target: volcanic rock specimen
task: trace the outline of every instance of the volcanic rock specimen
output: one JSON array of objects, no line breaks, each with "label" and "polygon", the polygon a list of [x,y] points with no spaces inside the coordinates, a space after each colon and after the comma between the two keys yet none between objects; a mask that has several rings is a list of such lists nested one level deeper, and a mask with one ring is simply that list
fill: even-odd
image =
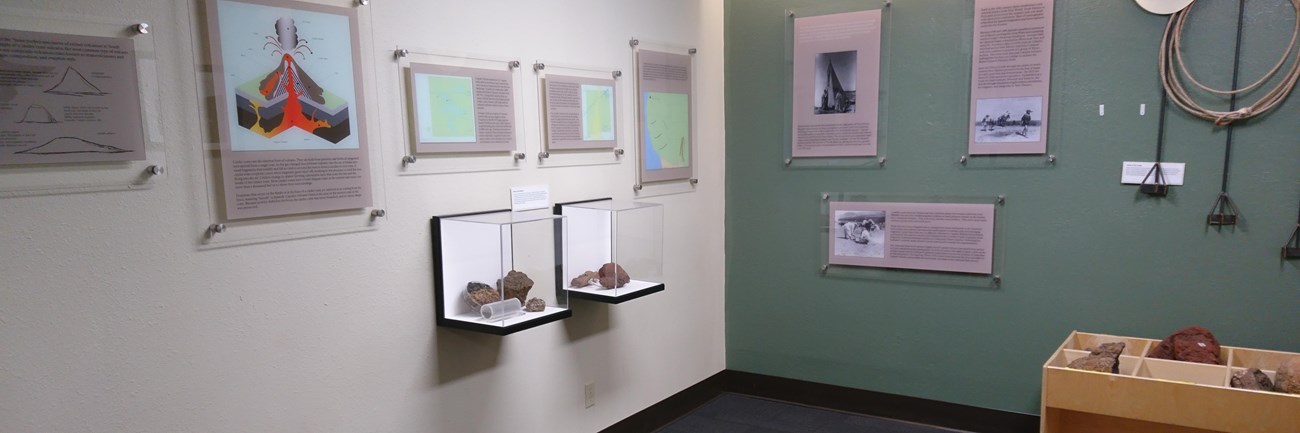
[{"label": "volcanic rock specimen", "polygon": [[582,274],[576,277],[571,280],[570,286],[579,288],[584,287],[590,284],[594,280],[599,280],[599,273],[592,271],[587,271]]},{"label": "volcanic rock specimen", "polygon": [[502,283],[505,295],[505,298],[517,298],[521,304],[525,303],[529,291],[533,287],[534,283],[525,273],[512,270],[507,274]]},{"label": "volcanic rock specimen", "polygon": [[479,282],[469,282],[467,286],[465,299],[472,310],[477,313],[480,309],[482,305],[500,301],[500,295],[497,290],[486,284]]},{"label": "volcanic rock specimen", "polygon": [[1278,367],[1275,375],[1275,379],[1273,390],[1279,392],[1295,394],[1300,394],[1300,357],[1295,357],[1288,360]]},{"label": "volcanic rock specimen", "polygon": [[1103,343],[1098,348],[1090,350],[1090,354],[1069,363],[1068,368],[1115,374],[1119,372],[1119,357],[1127,344],[1123,342]]},{"label": "volcanic rock specimen", "polygon": [[613,288],[622,287],[630,281],[630,277],[626,271],[619,265],[612,263],[605,263],[598,271],[600,285],[605,288]]},{"label": "volcanic rock specimen", "polygon": [[1163,340],[1151,350],[1146,356],[1150,358],[1168,359],[1182,361],[1221,365],[1220,355],[1220,344],[1210,331],[1200,326],[1192,326],[1178,331]]},{"label": "volcanic rock specimen", "polygon": [[1273,388],[1273,384],[1266,374],[1256,368],[1250,368],[1232,375],[1230,382],[1231,387],[1253,390],[1271,391]]},{"label": "volcanic rock specimen", "polygon": [[543,312],[546,308],[546,302],[539,298],[530,298],[526,304],[524,309],[528,312]]}]

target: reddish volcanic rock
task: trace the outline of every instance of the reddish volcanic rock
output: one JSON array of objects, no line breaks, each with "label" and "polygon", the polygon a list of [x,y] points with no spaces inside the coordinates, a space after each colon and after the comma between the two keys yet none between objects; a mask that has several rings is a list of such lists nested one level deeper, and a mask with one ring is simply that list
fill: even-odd
[{"label": "reddish volcanic rock", "polygon": [[525,273],[513,270],[510,270],[502,282],[505,298],[517,298],[521,304],[526,303],[526,298],[529,291],[533,287],[534,283]]},{"label": "reddish volcanic rock", "polygon": [[600,268],[598,273],[601,286],[607,288],[611,288],[622,287],[630,281],[630,276],[621,266],[613,263],[606,263]]},{"label": "reddish volcanic rock", "polygon": [[1178,331],[1169,336],[1149,351],[1146,357],[1192,362],[1221,365],[1220,355],[1220,344],[1210,331],[1200,326],[1192,326]]}]

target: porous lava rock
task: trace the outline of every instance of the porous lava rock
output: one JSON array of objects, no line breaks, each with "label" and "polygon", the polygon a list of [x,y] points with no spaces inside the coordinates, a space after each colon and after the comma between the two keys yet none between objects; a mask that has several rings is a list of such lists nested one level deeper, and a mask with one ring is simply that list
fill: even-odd
[{"label": "porous lava rock", "polygon": [[500,295],[497,290],[486,284],[479,282],[469,282],[467,286],[466,294],[465,298],[467,303],[473,311],[477,312],[482,305],[500,301]]},{"label": "porous lava rock", "polygon": [[1210,331],[1200,326],[1192,326],[1180,330],[1170,335],[1150,350],[1146,356],[1150,358],[1168,359],[1189,362],[1222,365],[1220,358],[1220,344]]},{"label": "porous lava rock", "polygon": [[1114,342],[1112,343],[1104,343],[1097,348],[1090,351],[1090,354],[1075,360],[1068,364],[1068,368],[1108,373],[1119,373],[1119,357],[1127,344],[1123,342]]},{"label": "porous lava rock", "polygon": [[1274,391],[1293,394],[1300,394],[1300,357],[1293,357],[1280,365],[1275,374]]},{"label": "porous lava rock", "polygon": [[532,298],[528,300],[525,306],[525,311],[530,312],[543,312],[546,308],[546,302],[539,298]]},{"label": "porous lava rock", "polygon": [[605,263],[598,271],[600,285],[605,288],[613,288],[622,287],[630,281],[630,277],[623,267],[614,263]]},{"label": "porous lava rock", "polygon": [[1270,391],[1273,389],[1273,384],[1266,374],[1256,368],[1250,368],[1246,370],[1234,373],[1230,381],[1231,387],[1244,389]]},{"label": "porous lava rock", "polygon": [[515,298],[519,300],[521,304],[526,302],[527,295],[535,283],[525,273],[517,271],[510,270],[504,279],[502,284],[505,295],[505,298]]}]

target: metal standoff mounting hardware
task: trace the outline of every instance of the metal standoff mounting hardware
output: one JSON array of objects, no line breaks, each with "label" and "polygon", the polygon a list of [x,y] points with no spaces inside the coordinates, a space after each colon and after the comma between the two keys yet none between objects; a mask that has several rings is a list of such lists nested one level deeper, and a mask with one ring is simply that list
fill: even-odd
[{"label": "metal standoff mounting hardware", "polygon": [[613,152],[616,157],[619,156],[623,156],[624,154],[624,149],[620,148],[615,148],[614,147]]},{"label": "metal standoff mounting hardware", "polygon": [[401,161],[402,161],[403,165],[408,165],[416,163],[417,159],[417,157],[413,155],[407,155],[402,157]]},{"label": "metal standoff mounting hardware", "polygon": [[996,198],[996,203],[999,204],[1005,204],[1005,199],[1006,199],[1005,195],[998,195]]},{"label": "metal standoff mounting hardware", "polygon": [[375,209],[370,212],[371,219],[372,218],[373,219],[382,218],[386,216],[386,211],[383,209]]},{"label": "metal standoff mounting hardware", "polygon": [[208,227],[207,231],[209,236],[212,236],[216,234],[224,233],[226,230],[226,225],[222,223],[216,223],[218,224],[213,224]]},{"label": "metal standoff mounting hardware", "polygon": [[544,159],[549,158],[549,152],[545,151],[541,151],[543,152],[539,152],[538,157],[540,159]]},{"label": "metal standoff mounting hardware", "polygon": [[784,165],[788,167],[789,166],[792,164],[792,158],[786,158],[784,161]]},{"label": "metal standoff mounting hardware", "polygon": [[365,6],[369,5],[370,1],[371,0],[358,0],[357,3],[357,4],[361,6]]},{"label": "metal standoff mounting hardware", "polygon": [[1053,154],[1049,154],[1048,157],[1047,162],[1050,164],[1055,164],[1057,159],[1057,157]]},{"label": "metal standoff mounting hardware", "polygon": [[634,38],[629,40],[629,44],[631,47],[635,47],[639,45],[639,40],[638,40]]},{"label": "metal standoff mounting hardware", "polygon": [[518,152],[513,155],[514,160],[522,160],[526,159],[526,155],[522,152]]},{"label": "metal standoff mounting hardware", "polygon": [[690,48],[688,51],[689,54],[693,54],[692,55],[697,53],[697,49],[695,48]]},{"label": "metal standoff mounting hardware", "polygon": [[992,281],[995,286],[1000,286],[1002,282],[1002,279],[1000,275],[999,275],[994,274],[992,278]]},{"label": "metal standoff mounting hardware", "polygon": [[887,158],[883,157],[878,161],[878,166],[882,167],[885,165]]},{"label": "metal standoff mounting hardware", "polygon": [[823,264],[820,269],[820,272],[823,274],[827,273],[829,269],[829,265],[827,264]]},{"label": "metal standoff mounting hardware", "polygon": [[158,165],[151,165],[146,168],[146,172],[152,175],[156,176],[164,174],[165,170],[164,166]]},{"label": "metal standoff mounting hardware", "polygon": [[396,59],[397,58],[402,58],[407,57],[410,53],[408,49],[396,49],[394,53]]},{"label": "metal standoff mounting hardware", "polygon": [[821,200],[825,201],[829,200],[829,193],[823,193],[821,197]]},{"label": "metal standoff mounting hardware", "polygon": [[795,12],[792,10],[786,10],[785,12],[787,17],[793,17],[795,16]]},{"label": "metal standoff mounting hardware", "polygon": [[640,184],[634,184],[632,188],[634,192],[640,192],[643,188],[644,187]]},{"label": "metal standoff mounting hardware", "polygon": [[134,25],[134,30],[139,34],[150,34],[150,25],[146,22],[142,22]]},{"label": "metal standoff mounting hardware", "polygon": [[511,69],[516,69],[520,67],[521,63],[517,60],[513,60],[508,63],[508,67]]},{"label": "metal standoff mounting hardware", "polygon": [[545,69],[545,65],[546,64],[538,62],[540,63],[534,63],[533,66],[533,70],[536,71],[540,71]]},{"label": "metal standoff mounting hardware", "polygon": [[695,186],[699,183],[699,180],[696,178],[690,178],[689,181],[690,185]]},{"label": "metal standoff mounting hardware", "polygon": [[614,78],[616,79],[622,76],[622,74],[621,70],[616,70],[612,72],[613,79]]},{"label": "metal standoff mounting hardware", "polygon": [[964,155],[960,157],[959,163],[963,165],[966,165],[968,158],[966,155]]}]

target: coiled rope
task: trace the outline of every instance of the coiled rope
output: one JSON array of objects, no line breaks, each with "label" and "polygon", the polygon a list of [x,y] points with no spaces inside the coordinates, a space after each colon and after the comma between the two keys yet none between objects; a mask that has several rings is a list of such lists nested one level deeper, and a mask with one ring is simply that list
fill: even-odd
[{"label": "coiled rope", "polygon": [[1289,45],[1275,66],[1254,83],[1238,89],[1222,90],[1211,88],[1196,80],[1187,68],[1182,55],[1183,48],[1182,35],[1186,26],[1187,18],[1195,5],[1195,1],[1186,8],[1171,15],[1161,41],[1161,50],[1159,58],[1160,78],[1166,92],[1174,104],[1196,117],[1210,121],[1219,127],[1258,116],[1280,105],[1295,87],[1300,77],[1300,53],[1296,57],[1289,70],[1279,83],[1253,103],[1232,111],[1215,111],[1198,104],[1188,93],[1182,82],[1184,77],[1198,88],[1214,94],[1232,96],[1253,90],[1268,81],[1279,71],[1295,51],[1297,40],[1300,36],[1300,0],[1289,0],[1296,12],[1296,23]]}]

